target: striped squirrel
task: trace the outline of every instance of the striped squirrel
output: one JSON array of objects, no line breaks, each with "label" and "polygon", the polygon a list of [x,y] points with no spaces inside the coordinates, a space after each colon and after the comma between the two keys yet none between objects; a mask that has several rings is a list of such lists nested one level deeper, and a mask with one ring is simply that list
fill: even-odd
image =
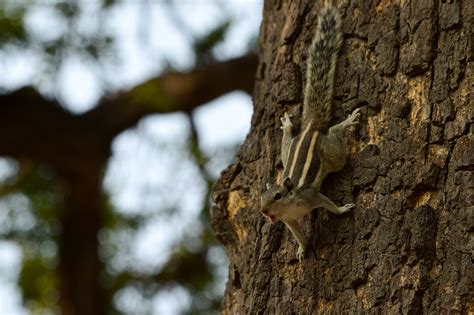
[{"label": "striped squirrel", "polygon": [[347,127],[358,124],[361,109],[356,109],[346,120],[329,128],[331,115],[334,79],[337,57],[342,44],[341,23],[340,15],[334,7],[326,6],[319,14],[316,32],[308,52],[307,70],[303,104],[302,131],[299,135],[292,137],[292,124],[287,113],[281,118],[283,134],[281,152],[281,159],[284,167],[282,183],[271,184],[267,183],[266,190],[261,197],[261,212],[273,223],[280,220],[289,228],[299,244],[297,258],[301,261],[307,245],[301,230],[298,220],[311,212],[313,208],[322,207],[336,214],[344,214],[356,206],[348,203],[340,208],[320,192],[321,183],[330,172],[337,172],[343,168],[347,154],[347,146],[344,136]]}]

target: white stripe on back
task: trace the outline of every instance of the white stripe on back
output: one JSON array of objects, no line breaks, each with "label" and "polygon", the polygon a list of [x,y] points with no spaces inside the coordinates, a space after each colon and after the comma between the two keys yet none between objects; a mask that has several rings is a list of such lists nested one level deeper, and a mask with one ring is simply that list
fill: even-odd
[{"label": "white stripe on back", "polygon": [[309,148],[307,154],[305,162],[300,179],[297,187],[301,187],[304,184],[308,171],[313,160],[314,148],[316,141],[318,137],[318,131],[314,131],[311,140]]},{"label": "white stripe on back", "polygon": [[300,151],[301,146],[304,139],[306,135],[310,129],[311,124],[308,124],[307,128],[304,131],[301,135],[299,140],[295,149],[295,154],[294,154],[292,163],[288,177],[292,178],[294,170],[296,166],[296,163],[299,157]]}]

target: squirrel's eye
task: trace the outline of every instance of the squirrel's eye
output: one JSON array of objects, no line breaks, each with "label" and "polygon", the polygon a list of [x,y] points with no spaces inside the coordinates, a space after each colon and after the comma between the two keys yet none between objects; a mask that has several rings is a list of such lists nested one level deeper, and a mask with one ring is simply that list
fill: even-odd
[{"label": "squirrel's eye", "polygon": [[282,197],[280,193],[276,193],[274,196],[274,199],[277,200],[281,199],[281,197]]}]

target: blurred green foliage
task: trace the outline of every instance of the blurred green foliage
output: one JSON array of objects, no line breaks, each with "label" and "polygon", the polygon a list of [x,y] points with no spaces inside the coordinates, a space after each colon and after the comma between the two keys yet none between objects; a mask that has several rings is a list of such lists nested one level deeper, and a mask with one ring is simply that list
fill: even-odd
[{"label": "blurred green foliage", "polygon": [[5,6],[0,6],[0,43],[17,42],[17,43],[22,42],[26,40],[26,32],[23,25],[23,19],[26,10],[25,7],[20,6],[18,7],[9,9]]},{"label": "blurred green foliage", "polygon": [[203,36],[199,37],[194,41],[193,48],[196,55],[196,64],[200,66],[208,64],[214,61],[214,56],[213,49],[220,43],[224,40],[227,33],[231,24],[231,20],[226,19],[218,25],[208,33]]},{"label": "blurred green foliage", "polygon": [[[28,161],[21,161],[18,165],[19,170],[15,175],[7,179],[4,183],[0,183],[0,199],[8,205],[8,217],[3,223],[10,228],[1,230],[0,238],[17,241],[23,247],[23,260],[20,273],[19,283],[25,303],[34,314],[40,313],[44,310],[52,310],[57,312],[57,279],[55,271],[57,264],[57,243],[60,236],[60,227],[58,217],[62,202],[62,196],[61,181],[52,170],[47,167],[35,164]],[[29,202],[15,202],[25,200]]]},{"label": "blurred green foliage", "polygon": [[[104,191],[101,208],[104,224],[100,235],[101,257],[105,267],[102,283],[110,304],[108,310],[109,314],[120,314],[121,310],[113,302],[115,296],[125,289],[133,287],[145,298],[152,298],[161,292],[177,287],[184,289],[191,298],[191,304],[185,314],[213,314],[218,312],[222,293],[218,288],[219,275],[217,271],[225,263],[212,256],[223,256],[223,250],[218,247],[209,225],[210,190],[215,178],[209,171],[216,158],[224,158],[228,164],[237,147],[225,147],[211,158],[200,150],[198,136],[190,116],[191,130],[186,158],[191,159],[199,169],[205,192],[196,229],[176,240],[172,254],[160,270],[138,270],[134,268],[113,268],[112,262],[123,249],[114,236],[121,235],[129,241],[146,222],[151,219],[151,215],[124,215],[116,211]],[[9,205],[4,208],[8,213],[0,229],[0,238],[12,240],[22,245],[23,259],[19,282],[25,304],[33,314],[47,312],[58,313],[58,281],[55,269],[58,265],[57,254],[61,236],[60,218],[64,193],[60,176],[52,169],[32,161],[16,161],[18,166],[15,174],[4,182],[0,182],[0,201]],[[94,10],[96,25],[90,31],[79,25],[79,16],[91,14],[84,5],[87,1],[2,0],[0,4],[0,52],[28,49],[41,57],[43,65],[36,75],[40,81],[46,81],[57,73],[66,58],[73,54],[95,64],[100,70],[105,59],[113,60],[117,50],[114,37],[105,31],[101,15],[104,11],[113,9],[120,1],[112,0],[94,1],[98,8]],[[230,18],[219,24],[207,34],[191,39],[195,54],[196,66],[202,66],[214,61],[214,47],[224,40],[231,23]],[[59,22],[55,34],[45,34],[27,21],[40,9],[48,16]],[[173,216],[173,210],[164,215]],[[23,223],[28,219],[28,224]]]},{"label": "blurred green foliage", "polygon": [[[105,268],[101,281],[104,285],[105,296],[110,303],[108,307],[111,314],[123,314],[113,302],[115,295],[127,288],[133,287],[146,299],[150,300],[158,294],[177,287],[184,289],[191,298],[191,305],[183,314],[217,314],[223,293],[217,288],[222,276],[217,272],[220,267],[211,256],[216,254],[223,255],[223,250],[217,245],[207,220],[210,203],[208,198],[213,176],[206,174],[206,196],[201,206],[201,216],[196,225],[200,226],[198,236],[193,230],[176,239],[171,255],[166,263],[158,270],[144,270],[131,266],[116,269],[111,265],[115,259],[122,259],[128,250],[122,247],[132,244],[136,234],[145,223],[152,218],[153,214],[126,215],[116,211],[105,194],[101,209],[105,221],[100,235],[109,235],[109,237],[99,237],[101,248],[101,255]],[[25,210],[33,219],[33,224],[16,226],[11,224],[8,230],[2,229],[0,237],[18,242],[23,247],[23,260],[19,280],[25,305],[35,314],[46,312],[58,313],[58,281],[55,269],[58,263],[58,243],[61,237],[61,228],[58,218],[62,204],[63,189],[60,177],[50,168],[31,162],[21,162],[16,174],[0,185],[0,201],[8,202],[8,198],[27,198],[28,206],[11,204],[9,219],[2,222],[5,224],[20,216],[25,217]],[[189,153],[192,157],[199,151],[199,159],[213,163],[212,158],[204,157],[204,153],[189,145]],[[233,156],[234,149],[225,148],[222,153],[229,159]],[[174,211],[159,214],[172,217]]]}]

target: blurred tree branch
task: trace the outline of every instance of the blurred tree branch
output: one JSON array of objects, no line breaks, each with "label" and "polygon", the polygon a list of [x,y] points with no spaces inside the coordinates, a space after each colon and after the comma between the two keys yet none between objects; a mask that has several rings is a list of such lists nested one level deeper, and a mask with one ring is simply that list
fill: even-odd
[{"label": "blurred tree branch", "polygon": [[[0,154],[16,157],[28,157],[54,166],[64,172],[81,172],[100,157],[105,161],[109,155],[109,147],[113,138],[122,131],[133,126],[144,116],[155,113],[188,112],[201,105],[234,90],[242,90],[248,93],[252,92],[258,56],[252,54],[246,56],[218,63],[199,69],[184,73],[170,72],[145,82],[129,90],[102,99],[94,109],[81,115],[74,115],[67,112],[54,100],[47,99],[29,87],[0,96]],[[63,153],[57,156],[58,151]],[[88,155],[93,161],[88,160]]]}]

